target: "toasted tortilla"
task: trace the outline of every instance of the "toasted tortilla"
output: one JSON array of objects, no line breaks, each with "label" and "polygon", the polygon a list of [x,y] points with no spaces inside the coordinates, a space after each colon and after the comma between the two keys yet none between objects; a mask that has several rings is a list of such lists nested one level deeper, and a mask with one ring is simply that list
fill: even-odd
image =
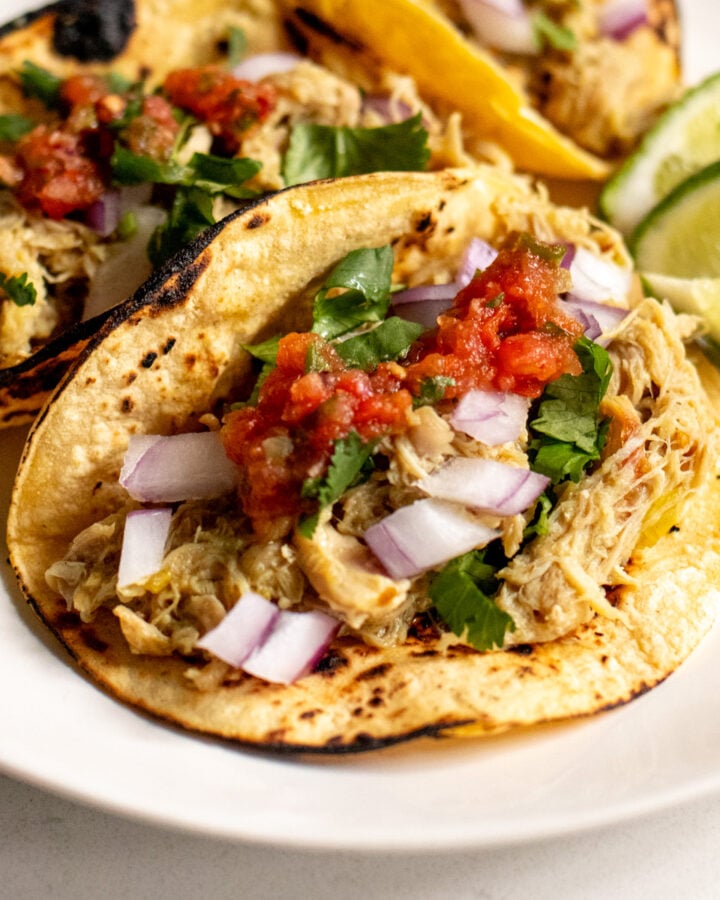
[{"label": "toasted tortilla", "polygon": [[[210,690],[200,691],[186,678],[187,661],[177,657],[152,657],[130,653],[113,613],[106,609],[85,623],[47,586],[45,571],[64,555],[76,533],[126,503],[117,478],[131,434],[195,431],[202,413],[218,412],[248,371],[249,359],[242,346],[309,323],[309,297],[333,265],[357,247],[394,245],[397,280],[412,284],[453,272],[471,235],[497,242],[516,229],[533,230],[542,240],[576,240],[621,260],[625,252],[615,233],[580,210],[554,208],[523,179],[482,167],[429,174],[375,174],[290,188],[229,217],[154,276],[144,291],[116,309],[79,355],[32,427],[15,483],[7,531],[11,561],[26,598],[91,679],[120,700],[189,730],[275,750],[343,752],[370,749],[424,735],[479,735],[599,712],[629,701],[662,681],[686,658],[715,621],[720,591],[720,529],[716,520],[720,490],[714,476],[716,415],[682,346],[683,327],[665,348],[702,421],[703,443],[692,448],[681,424],[673,440],[700,457],[691,492],[633,552],[624,585],[613,589],[616,616],[598,615],[560,640],[483,653],[419,620],[404,643],[392,648],[371,647],[355,637],[337,637],[315,672],[288,686],[270,684],[241,673]],[[658,389],[662,397],[674,398],[673,374]],[[674,315],[655,303],[657,317]],[[718,379],[707,379],[717,397]]]}]

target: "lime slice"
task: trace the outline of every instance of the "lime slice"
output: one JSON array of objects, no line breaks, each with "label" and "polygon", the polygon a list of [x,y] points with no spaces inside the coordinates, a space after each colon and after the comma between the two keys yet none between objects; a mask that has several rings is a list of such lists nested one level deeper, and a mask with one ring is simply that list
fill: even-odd
[{"label": "lime slice", "polygon": [[643,273],[642,279],[646,292],[659,299],[666,299],[676,311],[701,316],[705,321],[708,335],[716,340],[720,340],[720,278],[680,278],[654,273]]},{"label": "lime slice", "polygon": [[655,207],[639,224],[629,239],[629,247],[635,259],[637,269],[642,273],[651,272],[684,278],[707,278],[720,277],[720,160],[697,172],[679,185]]},{"label": "lime slice", "polygon": [[711,76],[687,92],[666,111],[646,134],[637,150],[631,155],[606,184],[599,198],[600,209],[604,217],[624,234],[629,235],[650,210],[679,184],[699,169],[720,158],[720,72]]}]

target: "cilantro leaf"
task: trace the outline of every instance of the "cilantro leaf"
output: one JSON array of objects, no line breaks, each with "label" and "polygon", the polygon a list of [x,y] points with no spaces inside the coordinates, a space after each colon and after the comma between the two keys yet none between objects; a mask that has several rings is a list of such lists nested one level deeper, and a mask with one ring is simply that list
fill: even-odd
[{"label": "cilantro leaf", "polygon": [[305,518],[298,524],[298,529],[303,536],[311,539],[316,529],[321,510],[335,502],[350,487],[359,482],[371,469],[370,458],[375,448],[376,441],[365,443],[356,432],[350,432],[347,437],[336,441],[328,470],[324,477],[308,479],[303,483],[302,496],[306,498],[317,499],[319,503],[319,510],[313,515]]},{"label": "cilantro leaf", "polygon": [[555,483],[569,478],[578,482],[586,466],[591,462],[599,459],[607,434],[607,424],[598,421],[599,404],[606,391],[612,372],[610,357],[604,349],[586,338],[580,338],[574,347],[583,367],[583,373],[577,376],[565,375],[547,385],[540,400],[537,416],[529,422],[532,438],[530,445],[532,469],[546,475]]},{"label": "cilantro leaf", "polygon": [[16,142],[24,135],[33,129],[34,125],[33,121],[23,116],[15,114],[7,114],[5,115],[0,115],[0,140],[5,141]]},{"label": "cilantro leaf", "polygon": [[60,90],[62,83],[62,79],[45,69],[26,59],[18,72],[23,92],[26,96],[40,99],[47,107],[55,107],[59,105],[60,99]]},{"label": "cilantro leaf", "polygon": [[160,162],[148,156],[134,153],[117,143],[111,158],[111,166],[113,178],[116,183],[122,185],[134,185],[144,183],[182,184],[184,173],[183,167],[173,161]]},{"label": "cilantro leaf", "polygon": [[336,351],[348,366],[373,372],[380,362],[401,358],[405,356],[413,343],[425,330],[424,326],[396,317],[390,317],[371,330],[335,344]]},{"label": "cilantro leaf", "polygon": [[251,196],[255,193],[244,189],[238,194],[239,187],[261,169],[261,162],[248,158],[225,158],[210,154],[194,153],[186,166],[172,159],[166,162],[160,162],[150,157],[134,153],[117,143],[110,161],[114,180],[121,185],[148,183],[164,184],[199,188],[211,194],[231,193],[235,196]]},{"label": "cilantro leaf", "polygon": [[0,287],[13,302],[18,306],[32,306],[36,302],[37,296],[37,292],[35,286],[29,281],[27,271],[17,276],[8,276],[0,271]]},{"label": "cilantro leaf", "polygon": [[230,26],[228,33],[228,67],[231,69],[241,61],[246,54],[248,44],[246,34],[242,28]]},{"label": "cilantro leaf", "polygon": [[559,24],[542,11],[537,11],[532,14],[532,25],[536,41],[541,48],[545,46],[562,51],[571,51],[577,48],[577,38],[572,30]]},{"label": "cilantro leaf", "polygon": [[252,355],[255,358],[267,364],[275,366],[279,345],[280,336],[278,335],[270,338],[263,342],[253,345],[242,345],[242,348]]},{"label": "cilantro leaf", "polygon": [[158,226],[153,233],[147,248],[148,257],[154,266],[158,266],[215,222],[212,196],[205,191],[195,188],[179,188],[176,194],[166,222]]},{"label": "cilantro leaf", "polygon": [[[393,255],[391,246],[387,245],[376,249],[362,248],[350,252],[331,272],[321,289],[314,298],[312,331],[329,340],[364,324],[380,322],[385,318],[389,306],[391,286],[390,282],[393,265]],[[343,293],[334,294],[336,288],[348,289]]]},{"label": "cilantro leaf", "polygon": [[446,389],[455,384],[455,378],[444,376],[431,376],[422,380],[420,386],[420,392],[414,399],[413,404],[414,408],[426,405],[434,405],[443,399]]},{"label": "cilantro leaf", "polygon": [[429,589],[429,595],[438,613],[452,631],[459,636],[465,635],[469,643],[478,650],[486,650],[502,646],[506,632],[515,628],[512,618],[495,604],[491,596],[498,590],[497,568],[486,561],[486,549],[469,552],[451,561],[432,579]]},{"label": "cilantro leaf", "polygon": [[283,161],[283,176],[285,184],[289,186],[317,179],[339,177],[378,171],[423,171],[429,158],[428,135],[421,123],[420,113],[400,123],[374,128],[356,128],[310,124],[298,124],[292,130],[289,146]]},{"label": "cilantro leaf", "polygon": [[229,158],[195,152],[189,161],[184,183],[199,187],[212,193],[229,193],[236,197],[248,197],[255,196],[256,192],[241,187],[243,183],[254,176],[261,169],[262,165],[259,161],[247,157]]}]

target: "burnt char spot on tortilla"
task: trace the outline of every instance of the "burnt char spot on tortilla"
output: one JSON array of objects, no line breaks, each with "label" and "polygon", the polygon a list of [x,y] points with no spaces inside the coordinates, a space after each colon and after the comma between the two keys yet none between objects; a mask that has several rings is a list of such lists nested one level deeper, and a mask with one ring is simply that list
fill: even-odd
[{"label": "burnt char spot on tortilla", "polygon": [[131,0],[72,0],[58,5],[54,25],[53,44],[56,51],[62,56],[71,56],[82,62],[108,62],[121,53],[125,48],[136,24],[135,3]]},{"label": "burnt char spot on tortilla", "polygon": [[338,32],[333,26],[313,13],[299,6],[295,6],[293,12],[298,21],[309,30],[323,37],[327,38],[337,45],[344,46],[356,51],[361,51],[365,48],[362,43]]},{"label": "burnt char spot on tortilla", "polygon": [[176,343],[176,338],[169,338],[161,351],[163,355],[166,355],[172,350]]},{"label": "burnt char spot on tortilla", "polygon": [[356,677],[356,681],[365,681],[383,677],[392,668],[392,664],[388,663],[382,663],[360,673]]},{"label": "burnt char spot on tortilla", "polygon": [[316,667],[315,672],[328,676],[331,676],[336,670],[344,668],[348,665],[348,659],[341,654],[334,651],[330,651],[321,659]]},{"label": "burnt char spot on tortilla", "polygon": [[124,413],[128,413],[132,411],[134,404],[130,397],[124,397],[121,402],[121,411]]},{"label": "burnt char spot on tortilla", "polygon": [[55,620],[55,624],[58,629],[65,630],[79,628],[82,624],[81,619],[78,613],[74,611],[62,610],[57,616]]},{"label": "burnt char spot on tortilla", "polygon": [[106,642],[99,638],[95,631],[89,627],[84,627],[80,629],[79,635],[84,644],[90,649],[100,653],[106,652],[109,648],[109,646]]},{"label": "burnt char spot on tortilla", "polygon": [[149,351],[141,361],[140,364],[141,367],[147,369],[151,368],[158,356],[157,352]]},{"label": "burnt char spot on tortilla", "polygon": [[433,216],[430,211],[422,216],[415,227],[415,232],[421,233],[425,231],[432,226],[433,222]]},{"label": "burnt char spot on tortilla", "polygon": [[252,230],[260,227],[270,221],[271,217],[267,214],[257,213],[251,217],[245,226],[247,230]]},{"label": "burnt char spot on tortilla", "polygon": [[533,650],[533,646],[529,644],[520,644],[515,646],[514,646],[507,649],[506,652],[515,654],[520,655],[528,655],[532,654]]}]

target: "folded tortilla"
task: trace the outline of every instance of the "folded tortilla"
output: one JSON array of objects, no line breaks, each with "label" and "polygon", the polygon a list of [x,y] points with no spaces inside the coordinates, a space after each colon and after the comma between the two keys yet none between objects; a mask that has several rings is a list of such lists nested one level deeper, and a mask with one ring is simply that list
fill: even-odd
[{"label": "folded tortilla", "polygon": [[[638,442],[625,442],[558,502],[540,550],[534,542],[516,558],[520,565],[542,565],[533,577],[539,597],[557,589],[583,615],[564,636],[546,640],[520,619],[516,638],[503,649],[484,652],[421,618],[412,623],[405,640],[393,646],[374,646],[349,633],[336,638],[314,672],[285,687],[225,667],[219,679],[202,681],[214,664],[197,652],[156,656],[132,652],[111,609],[117,605],[110,579],[107,602],[84,618],[50,587],[45,574],[84,529],[127,508],[127,495],[117,480],[131,435],[199,431],[204,414],[219,414],[247,377],[250,360],[243,348],[279,332],[308,327],[310,298],[330,269],[353,249],[393,244],[396,280],[409,285],[450,279],[471,236],[499,244],[512,232],[528,230],[544,241],[573,241],[613,260],[627,258],[616,233],[581,211],[554,207],[524,180],[484,167],[428,174],[381,173],[290,188],[229,217],[155,275],[143,291],[115,310],[78,356],[32,427],[15,484],[6,532],[11,561],[27,599],[91,679],[119,699],[183,728],[273,750],[342,752],[375,748],[424,735],[478,735],[596,713],[629,701],[663,681],[691,652],[716,619],[720,570],[719,488],[716,478],[716,413],[682,344],[693,324],[652,299],[639,299],[608,349],[615,363],[616,388],[643,420]],[[624,522],[633,522],[633,547],[603,569],[615,543],[625,540]],[[582,607],[583,573],[610,602]],[[509,580],[503,602],[508,609],[523,599]],[[718,379],[707,369],[709,391],[718,397]]]}]

